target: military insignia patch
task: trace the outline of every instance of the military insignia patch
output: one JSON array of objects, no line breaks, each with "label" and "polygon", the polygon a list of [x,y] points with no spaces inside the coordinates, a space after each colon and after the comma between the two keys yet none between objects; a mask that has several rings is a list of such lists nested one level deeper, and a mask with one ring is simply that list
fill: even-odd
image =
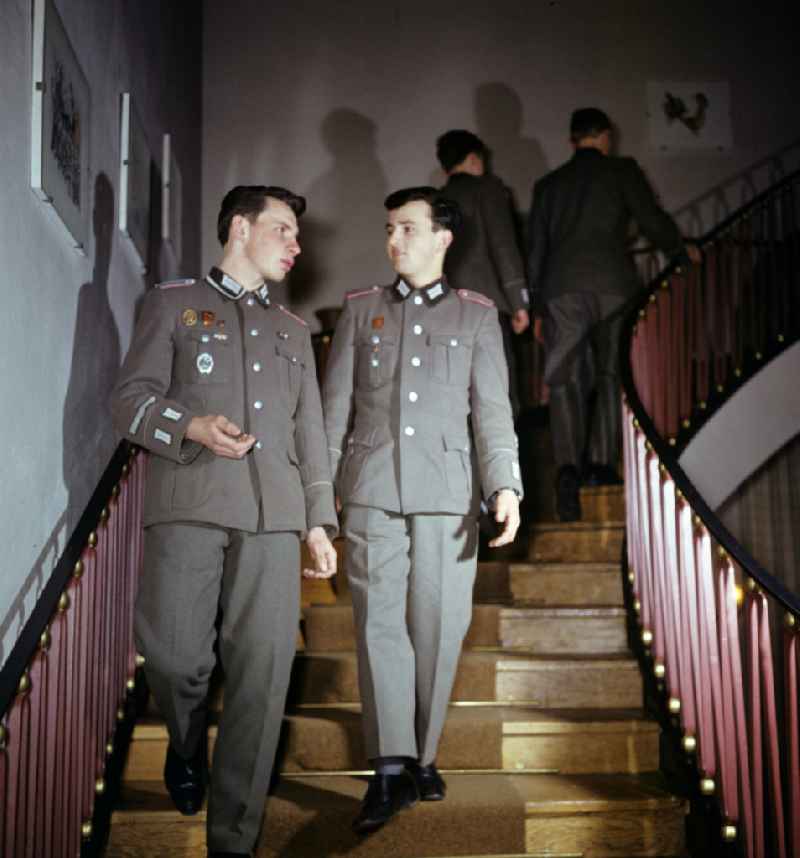
[{"label": "military insignia patch", "polygon": [[182,316],[182,320],[183,324],[190,327],[196,325],[198,320],[197,312],[194,309],[188,308],[183,311]]},{"label": "military insignia patch", "polygon": [[203,327],[209,327],[213,326],[215,319],[215,313],[211,311],[203,310],[201,313],[201,319]]},{"label": "military insignia patch", "polygon": [[372,319],[372,328],[378,330],[384,328],[384,316],[377,316]]},{"label": "military insignia patch", "polygon": [[214,366],[214,360],[212,355],[208,352],[204,352],[199,354],[196,361],[197,368],[200,373],[206,375],[212,373]]}]

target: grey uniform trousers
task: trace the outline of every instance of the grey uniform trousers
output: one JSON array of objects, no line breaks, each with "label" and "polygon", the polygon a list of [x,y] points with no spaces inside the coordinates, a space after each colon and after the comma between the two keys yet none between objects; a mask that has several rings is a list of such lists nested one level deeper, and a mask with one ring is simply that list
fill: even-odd
[{"label": "grey uniform trousers", "polygon": [[[195,524],[161,524],[145,528],[144,565],[136,603],[135,630],[137,646],[144,656],[147,681],[167,725],[172,746],[184,758],[191,757],[204,733],[209,680],[215,664],[214,642],[218,638],[219,657],[224,674],[224,701],[213,759],[207,820],[209,849],[248,853],[257,840],[281,725],[296,642],[299,614],[299,537],[295,532],[253,533]],[[221,609],[221,620],[217,634],[216,619]]]},{"label": "grey uniform trousers", "polygon": [[440,514],[404,515],[352,504],[345,507],[346,562],[355,619],[360,689],[365,746],[368,757],[412,757],[426,765],[434,761],[457,668],[462,642],[471,621],[472,592],[477,566],[477,526],[474,517]]},{"label": "grey uniform trousers", "polygon": [[[555,460],[558,466],[573,465],[580,469],[586,459],[595,464],[615,466],[620,454],[621,428],[618,369],[618,344],[627,298],[618,295],[593,293],[588,291],[563,294],[547,302],[543,323],[545,357],[544,380],[550,389],[549,413]],[[595,395],[593,410],[589,413],[589,400],[593,391]]]}]

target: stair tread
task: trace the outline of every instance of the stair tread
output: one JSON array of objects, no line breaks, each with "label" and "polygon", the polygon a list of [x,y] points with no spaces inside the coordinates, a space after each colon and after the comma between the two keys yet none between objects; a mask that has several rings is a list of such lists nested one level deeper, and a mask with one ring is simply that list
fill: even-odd
[{"label": "stair tread", "polygon": [[[626,609],[617,605],[592,605],[584,607],[572,605],[561,606],[557,605],[528,604],[528,599],[507,604],[489,603],[478,602],[473,604],[473,613],[482,612],[496,612],[505,617],[529,615],[535,617],[574,618],[583,617],[622,617],[626,615]],[[313,614],[320,616],[327,614],[336,615],[347,613],[352,613],[352,606],[348,604],[322,604],[303,609],[307,617]]]},{"label": "stair tread", "polygon": [[[591,663],[595,666],[606,664],[623,664],[638,668],[638,663],[631,653],[602,654],[598,655],[552,654],[540,655],[523,649],[496,647],[462,651],[461,660],[493,662],[501,663],[505,660],[514,665],[524,665],[527,661],[536,666],[553,662],[559,665]],[[304,659],[355,660],[357,654],[352,650],[326,651],[320,650],[307,650],[297,653],[296,659]]]},{"label": "stair tread", "polygon": [[621,520],[614,521],[594,522],[593,521],[561,522],[538,522],[531,525],[530,532],[535,534],[558,531],[576,532],[618,530],[624,530],[625,526],[625,522]]}]

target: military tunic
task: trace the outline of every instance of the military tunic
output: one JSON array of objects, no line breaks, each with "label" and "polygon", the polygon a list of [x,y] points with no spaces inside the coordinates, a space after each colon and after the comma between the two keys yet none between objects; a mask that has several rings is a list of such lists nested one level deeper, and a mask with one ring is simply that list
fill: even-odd
[{"label": "military tunic", "polygon": [[[175,281],[148,292],[111,402],[115,426],[122,435],[150,451],[144,511],[145,554],[136,607],[135,630],[149,685],[168,726],[172,747],[188,759],[204,735],[207,688],[218,650],[225,674],[225,701],[216,743],[207,820],[209,849],[247,853],[253,848],[259,830],[281,722],[295,646],[299,608],[299,533],[319,525],[334,533],[337,525],[319,393],[309,333],[304,322],[270,299],[266,285],[252,293],[214,267],[203,281]],[[241,461],[220,456],[185,437],[192,417],[221,413],[257,440]]]},{"label": "military tunic", "polygon": [[400,278],[394,285],[349,292],[333,338],[324,387],[324,413],[336,489],[344,507],[347,564],[356,621],[361,696],[367,751],[370,756],[418,756],[426,763],[434,759],[464,634],[469,624],[477,551],[476,517],[482,492],[487,499],[505,487],[522,496],[517,447],[508,395],[508,379],[496,309],[490,298],[465,290],[452,291],[444,278],[424,289],[413,289]]}]

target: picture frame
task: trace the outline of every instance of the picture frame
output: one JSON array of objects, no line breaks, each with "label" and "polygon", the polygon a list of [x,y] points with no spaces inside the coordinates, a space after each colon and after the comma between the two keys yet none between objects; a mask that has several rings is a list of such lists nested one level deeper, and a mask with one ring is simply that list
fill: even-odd
[{"label": "picture frame", "polygon": [[92,204],[90,189],[90,156],[91,94],[90,87],[53,0],[34,0],[33,9],[31,149],[31,166],[30,185],[36,196],[45,203],[65,232],[74,249],[83,255],[87,254]]},{"label": "picture frame", "polygon": [[161,234],[162,240],[170,245],[176,263],[180,264],[182,253],[182,175],[175,156],[170,133],[165,133],[163,137],[162,158],[162,215]]},{"label": "picture frame", "polygon": [[136,110],[130,93],[124,91],[121,95],[120,132],[120,170],[119,193],[119,230],[127,238],[141,265],[143,273],[147,270],[150,228],[150,185],[151,155],[143,125]]}]

